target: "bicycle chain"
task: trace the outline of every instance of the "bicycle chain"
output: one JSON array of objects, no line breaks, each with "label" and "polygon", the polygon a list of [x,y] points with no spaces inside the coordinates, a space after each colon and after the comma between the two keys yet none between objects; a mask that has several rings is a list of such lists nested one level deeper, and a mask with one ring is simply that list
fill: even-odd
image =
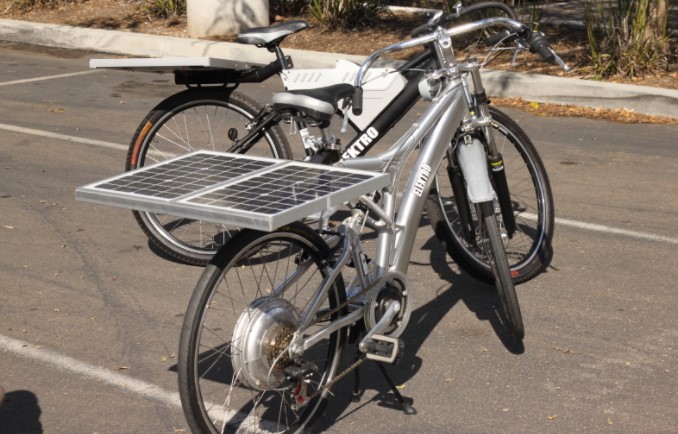
[{"label": "bicycle chain", "polygon": [[323,391],[327,391],[331,393],[331,390],[333,386],[351,372],[360,366],[366,360],[366,357],[362,357],[349,366],[331,380],[324,386],[316,391],[309,397],[308,396],[307,402],[311,401],[320,395]]}]

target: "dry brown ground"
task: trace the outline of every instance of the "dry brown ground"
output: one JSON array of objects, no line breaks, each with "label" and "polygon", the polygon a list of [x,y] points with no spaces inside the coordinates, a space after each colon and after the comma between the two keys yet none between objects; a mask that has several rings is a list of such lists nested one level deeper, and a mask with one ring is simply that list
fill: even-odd
[{"label": "dry brown ground", "polygon": [[[185,17],[162,19],[152,17],[148,14],[140,11],[141,0],[81,0],[76,3],[64,3],[53,8],[37,7],[26,10],[17,7],[17,0],[0,0],[0,18],[137,32],[187,37]],[[384,46],[407,38],[409,31],[423,20],[420,16],[385,16],[380,24],[358,31],[328,31],[318,26],[288,37],[282,47],[351,54],[369,54],[378,46]],[[548,115],[593,117],[625,122],[642,122],[678,124],[678,119],[640,115],[627,110],[605,110],[537,103],[515,99],[494,99],[495,104],[520,108],[537,114]],[[592,78],[586,66],[586,45],[582,35],[560,31],[558,40],[552,37],[554,49],[571,65],[577,67],[569,76]],[[510,65],[507,58],[492,62],[492,68],[507,69],[557,75],[565,75],[558,67],[546,65],[533,55],[522,54],[516,67]],[[665,88],[678,89],[678,70],[674,64],[673,69],[640,79],[619,79],[613,80]],[[311,21],[311,17],[302,17]]]}]

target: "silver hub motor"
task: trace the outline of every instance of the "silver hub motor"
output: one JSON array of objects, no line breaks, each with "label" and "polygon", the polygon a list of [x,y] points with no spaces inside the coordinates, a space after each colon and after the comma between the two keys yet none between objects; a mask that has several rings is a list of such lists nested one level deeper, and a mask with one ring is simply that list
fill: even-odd
[{"label": "silver hub motor", "polygon": [[274,297],[265,297],[256,300],[240,315],[232,337],[232,363],[234,371],[240,381],[250,388],[263,391],[278,388],[286,380],[283,370],[289,361],[289,346],[299,325],[299,317],[293,305],[285,299]]}]

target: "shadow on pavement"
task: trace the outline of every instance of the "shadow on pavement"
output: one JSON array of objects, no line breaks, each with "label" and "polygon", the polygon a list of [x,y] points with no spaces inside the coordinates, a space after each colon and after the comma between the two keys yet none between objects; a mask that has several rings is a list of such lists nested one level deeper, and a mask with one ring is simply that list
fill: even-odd
[{"label": "shadow on pavement", "polygon": [[0,433],[20,433],[24,434],[43,433],[43,429],[40,420],[41,410],[38,404],[38,397],[33,393],[26,390],[19,390],[6,393],[4,404],[0,406]]},{"label": "shadow on pavement", "polygon": [[[385,366],[395,384],[404,384],[416,375],[422,367],[423,361],[417,355],[426,340],[443,319],[458,302],[462,302],[482,321],[489,321],[495,333],[507,350],[514,354],[521,354],[525,351],[522,342],[515,342],[504,323],[501,301],[493,286],[478,281],[466,274],[454,271],[449,264],[450,259],[436,238],[431,238],[421,249],[430,250],[430,264],[418,264],[432,267],[434,271],[450,284],[434,294],[426,294],[426,288],[418,287],[416,282],[411,282],[414,288],[417,303],[428,298],[429,301],[413,311],[407,329],[401,337],[405,343],[404,354],[396,366]],[[397,402],[386,381],[373,362],[365,362],[360,368],[361,390],[372,389],[378,392],[372,399],[360,401],[359,406],[346,413],[352,393],[354,375],[350,374],[336,385],[334,395],[339,399],[331,399],[325,414],[319,421],[315,429],[319,432],[330,429],[337,419],[349,417],[353,413],[372,403],[398,411],[402,410],[401,404]],[[347,366],[354,361],[355,350],[347,345],[348,351],[343,366]],[[406,395],[402,398],[416,409],[416,401]]]}]

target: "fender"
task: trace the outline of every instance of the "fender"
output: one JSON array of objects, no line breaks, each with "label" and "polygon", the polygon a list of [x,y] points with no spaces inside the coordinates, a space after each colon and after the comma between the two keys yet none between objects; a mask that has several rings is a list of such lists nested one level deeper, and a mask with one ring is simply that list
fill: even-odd
[{"label": "fender", "polygon": [[468,196],[472,203],[478,203],[490,201],[494,200],[494,193],[489,175],[487,159],[483,145],[478,139],[473,139],[459,144],[457,148],[458,161],[466,181]]}]

